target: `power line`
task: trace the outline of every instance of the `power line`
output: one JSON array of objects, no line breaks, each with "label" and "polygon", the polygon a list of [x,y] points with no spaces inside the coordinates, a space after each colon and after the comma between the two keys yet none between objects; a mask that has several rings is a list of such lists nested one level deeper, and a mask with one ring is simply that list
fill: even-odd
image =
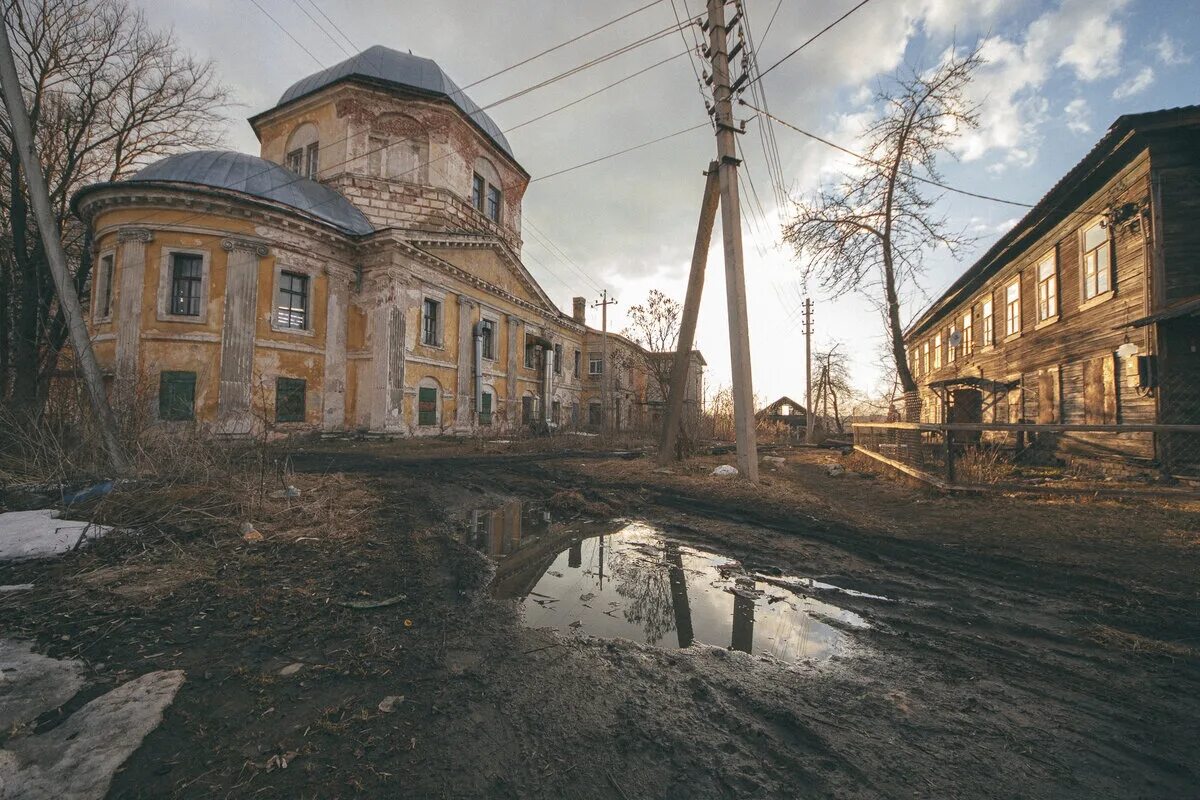
[{"label": "power line", "polygon": [[672,34],[677,30],[678,26],[672,25],[618,48],[531,86],[522,89],[509,95],[482,106],[480,110],[485,111],[498,105],[518,98],[572,76],[580,72],[603,63],[647,44],[652,43]]},{"label": "power line", "polygon": [[663,0],[653,0],[651,2],[588,31],[524,59],[510,66],[476,80],[461,88],[461,92],[493,78],[531,62],[543,56],[569,45],[656,5]]},{"label": "power line", "polygon": [[278,27],[299,47],[315,62],[324,70],[325,65],[297,39],[273,16],[256,0],[249,0],[254,5]]},{"label": "power line", "polygon": [[[300,0],[293,0],[293,2],[300,11],[320,30],[348,57],[353,57],[354,54],[347,50],[345,46],[340,42],[317,20],[312,15],[301,3]],[[350,44],[353,48],[353,43]],[[317,8],[318,12],[321,10]]]},{"label": "power line", "polygon": [[857,4],[786,55],[777,61],[765,70],[759,73],[757,77],[752,79],[751,83],[759,81],[767,74],[799,52],[868,3],[871,0],[861,0]]},{"label": "power line", "polygon": [[760,41],[760,46],[765,46],[765,43],[770,31],[783,3],[783,0],[778,0],[777,4],[768,23]]},{"label": "power line", "polygon": [[[1025,208],[1034,208],[1033,204],[1010,200],[957,188],[907,171],[900,171],[901,175],[936,187],[951,192],[979,199]],[[889,170],[890,166],[805,130],[778,118],[771,118],[796,132],[871,165]],[[767,116],[771,116],[766,112],[743,100],[738,100],[742,104]]]},{"label": "power line", "polygon": [[707,122],[687,128],[611,153],[544,175],[531,179],[530,183],[550,178],[588,166],[612,158],[682,135],[703,128],[709,128],[711,123]]},{"label": "power line", "polygon": [[309,3],[329,24],[355,51],[360,50],[357,46],[346,34],[335,21],[328,16],[320,7],[315,0],[308,0]]}]

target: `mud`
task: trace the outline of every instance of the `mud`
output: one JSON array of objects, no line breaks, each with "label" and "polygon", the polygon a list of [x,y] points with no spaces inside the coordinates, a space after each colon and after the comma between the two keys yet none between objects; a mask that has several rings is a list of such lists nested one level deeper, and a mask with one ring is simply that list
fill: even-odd
[{"label": "mud", "polygon": [[[116,536],[59,562],[0,567],[0,584],[34,583],[34,590],[0,596],[3,632],[34,639],[46,655],[85,658],[97,687],[152,669],[185,669],[189,678],[160,725],[116,777],[108,797],[446,797],[533,798],[926,797],[1063,798],[1196,796],[1200,761],[1200,601],[1196,588],[1197,548],[1167,546],[1161,540],[1056,544],[1049,532],[1034,556],[1005,540],[934,523],[918,537],[844,522],[786,505],[726,500],[607,473],[582,457],[415,458],[321,450],[296,461],[304,470],[347,472],[384,495],[386,511],[353,538],[244,546],[239,542],[163,547],[162,563],[194,556],[196,573],[150,601],[123,585],[121,593],[75,577],[130,556]],[[522,623],[521,592],[492,593],[500,567],[473,547],[479,509],[497,509],[514,498],[573,496],[585,504],[616,508],[693,551],[738,561],[756,590],[812,599],[863,619],[865,628],[823,620],[855,645],[845,657],[789,660],[731,649],[732,626],[680,649],[606,637],[577,629],[567,635]],[[399,597],[404,601],[375,609],[347,607],[338,601]],[[51,714],[36,723],[47,730],[57,723]]]}]

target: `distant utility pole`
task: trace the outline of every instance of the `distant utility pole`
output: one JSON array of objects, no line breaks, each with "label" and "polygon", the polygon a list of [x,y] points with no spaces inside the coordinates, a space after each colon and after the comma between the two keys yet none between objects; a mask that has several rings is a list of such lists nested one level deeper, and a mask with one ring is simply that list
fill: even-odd
[{"label": "distant utility pole", "polygon": [[806,372],[806,443],[811,444],[813,440],[814,426],[815,422],[812,393],[812,363],[811,340],[813,329],[813,319],[812,302],[810,298],[804,298],[804,309],[802,313],[805,342]]},{"label": "distant utility pole", "polygon": [[6,25],[0,23],[0,87],[11,122],[14,145],[19,152],[31,201],[57,292],[59,304],[67,322],[69,335],[90,402],[112,468],[120,474],[129,471],[129,462],[118,439],[116,421],[108,403],[102,379],[84,320],[82,309],[71,277],[49,199],[49,193],[37,154],[29,116],[24,100],[10,44]]},{"label": "distant utility pole", "polygon": [[616,299],[609,299],[606,288],[602,293],[602,299],[593,304],[593,308],[600,307],[602,311],[602,361],[601,384],[602,426],[604,430],[610,429],[611,389],[611,376],[610,371],[607,320],[607,306],[618,304]]},{"label": "distant utility pole", "polygon": [[[734,90],[730,83],[728,40],[728,29],[740,19],[740,9],[728,25],[725,16],[725,0],[707,0],[709,42],[708,55],[712,65],[713,95],[720,182],[722,225],[726,274],[726,284],[738,468],[740,473],[754,483],[758,478],[758,466],[751,369],[740,213],[735,135],[743,131],[734,121],[731,101]],[[739,85],[748,78],[744,73],[738,81]]]}]

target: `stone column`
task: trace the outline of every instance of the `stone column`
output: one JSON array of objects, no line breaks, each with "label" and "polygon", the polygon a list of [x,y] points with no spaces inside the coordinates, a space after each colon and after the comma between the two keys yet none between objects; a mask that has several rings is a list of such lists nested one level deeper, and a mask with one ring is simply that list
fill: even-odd
[{"label": "stone column", "polygon": [[472,427],[472,389],[474,344],[473,339],[473,315],[472,310],[475,306],[474,302],[461,294],[458,298],[458,344],[455,428],[461,432],[469,432]]},{"label": "stone column", "polygon": [[324,362],[322,428],[328,431],[342,430],[345,426],[345,398],[348,367],[346,342],[348,330],[349,288],[352,274],[344,274],[341,270],[327,269],[327,303],[325,357]]},{"label": "stone column", "polygon": [[259,241],[228,238],[221,241],[221,247],[227,254],[226,278],[219,375],[218,415],[217,430],[225,434],[248,434],[252,427],[250,408],[252,389],[254,348],[256,334],[259,260],[268,254],[268,248]]},{"label": "stone column", "polygon": [[514,428],[518,426],[520,421],[520,411],[517,405],[518,401],[518,375],[519,365],[518,358],[521,351],[519,347],[521,322],[515,315],[508,315],[508,358],[506,384],[507,390],[506,404],[507,408],[506,412],[510,427]]},{"label": "stone column", "polygon": [[371,362],[370,428],[376,431],[396,432],[404,429],[405,315],[406,291],[400,287],[382,290],[373,302],[368,319],[372,358]]},{"label": "stone column", "polygon": [[117,325],[115,347],[115,392],[118,402],[131,400],[137,385],[139,358],[141,320],[144,294],[147,244],[153,240],[153,232],[143,228],[125,228],[118,231],[117,237],[121,247],[120,279],[117,291]]}]

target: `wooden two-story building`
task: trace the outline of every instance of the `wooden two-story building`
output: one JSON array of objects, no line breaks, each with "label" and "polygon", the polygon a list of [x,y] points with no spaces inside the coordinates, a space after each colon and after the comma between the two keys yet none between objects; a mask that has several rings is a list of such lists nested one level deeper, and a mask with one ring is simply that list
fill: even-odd
[{"label": "wooden two-story building", "polygon": [[[921,389],[921,421],[1073,424],[1093,426],[1200,423],[1200,105],[1119,117],[1092,150],[907,329],[906,341],[911,367]],[[1061,433],[1055,441],[1065,452],[1136,459],[1162,464],[1183,456],[1200,461],[1200,441],[1177,433],[1101,431]]]}]

